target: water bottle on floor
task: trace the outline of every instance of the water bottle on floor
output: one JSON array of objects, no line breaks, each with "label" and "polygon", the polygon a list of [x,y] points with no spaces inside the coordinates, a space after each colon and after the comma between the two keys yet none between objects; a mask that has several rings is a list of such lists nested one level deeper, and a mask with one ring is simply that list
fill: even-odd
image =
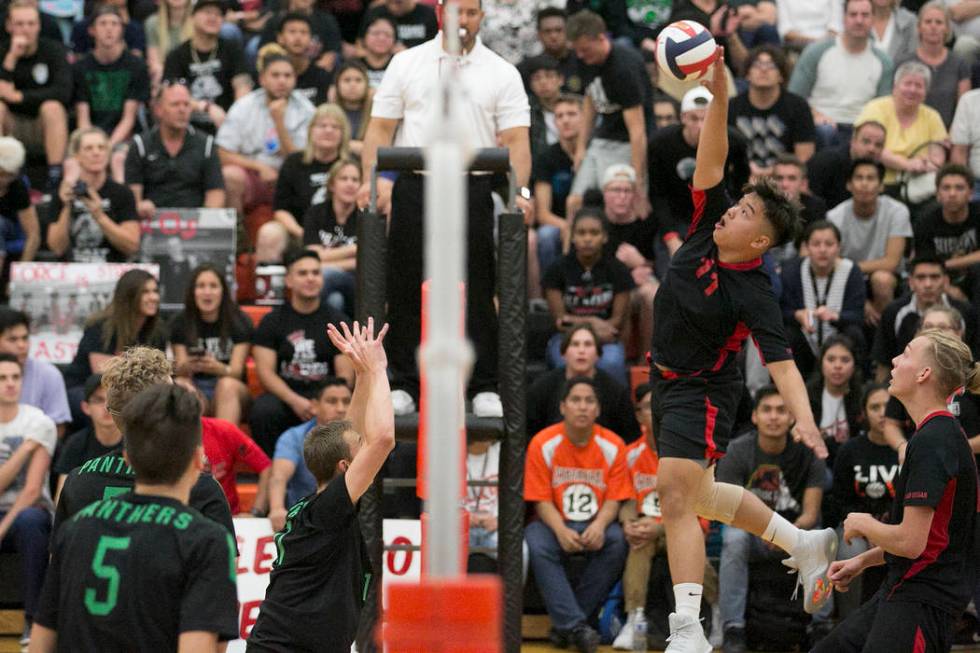
[{"label": "water bottle on floor", "polygon": [[641,607],[636,609],[634,613],[633,628],[632,651],[647,651],[647,636],[648,624],[645,616],[644,609]]}]

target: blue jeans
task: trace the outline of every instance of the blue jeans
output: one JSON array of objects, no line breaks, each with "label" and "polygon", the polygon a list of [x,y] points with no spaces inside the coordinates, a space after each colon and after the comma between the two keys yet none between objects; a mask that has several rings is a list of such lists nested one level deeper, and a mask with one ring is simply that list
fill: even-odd
[{"label": "blue jeans", "polygon": [[763,24],[754,30],[748,30],[739,28],[738,33],[740,38],[747,49],[764,44],[780,45],[781,40],[776,26],[771,24]]},{"label": "blue jeans", "polygon": [[[476,547],[497,548],[498,544],[498,530],[490,531],[478,526],[470,526],[469,531],[469,547],[472,548]],[[526,581],[528,562],[528,550],[527,543],[523,542],[522,570],[523,568],[522,577]],[[497,559],[497,552],[484,554],[494,559]]]},{"label": "blue jeans", "polygon": [[[629,387],[625,358],[625,352],[624,345],[619,342],[602,344],[602,355],[596,366],[608,373],[625,387]],[[553,335],[548,343],[546,351],[546,358],[549,368],[563,368],[566,364],[560,353],[562,333]]]},{"label": "blue jeans", "polygon": [[[529,552],[530,561],[539,591],[543,599],[553,626],[556,630],[567,631],[585,622],[601,605],[622,574],[627,554],[627,546],[620,524],[614,520],[605,530],[605,539],[601,550],[580,553],[589,560],[575,588],[571,587],[565,567],[570,555],[562,550],[553,531],[541,521],[534,521],[525,530],[525,539]],[[590,522],[566,522],[567,526],[580,533],[586,529]]]},{"label": "blue jeans", "polygon": [[744,628],[749,585],[749,563],[754,560],[782,557],[786,555],[779,549],[770,549],[763,540],[744,530],[726,525],[723,531],[723,544],[721,554],[719,577],[719,607],[723,629],[734,626]]},{"label": "blue jeans", "polygon": [[321,293],[321,299],[332,307],[350,316],[354,316],[355,276],[353,272],[330,267],[325,267],[322,271],[324,283]]},{"label": "blue jeans", "polygon": [[562,257],[562,247],[560,231],[558,227],[551,225],[541,225],[537,227],[538,242],[537,251],[541,273],[543,274],[556,262]]},{"label": "blue jeans", "polygon": [[[18,514],[5,537],[0,542],[0,552],[16,552],[20,555],[23,572],[24,602],[25,619],[32,620],[36,611],[49,559],[49,542],[52,526],[50,513],[43,508],[29,507]],[[1,519],[7,513],[0,513]]]},{"label": "blue jeans", "polygon": [[853,125],[847,124],[839,123],[834,126],[822,124],[823,125],[816,125],[816,148],[818,151],[826,148],[835,147],[844,143],[849,142],[853,129]]}]

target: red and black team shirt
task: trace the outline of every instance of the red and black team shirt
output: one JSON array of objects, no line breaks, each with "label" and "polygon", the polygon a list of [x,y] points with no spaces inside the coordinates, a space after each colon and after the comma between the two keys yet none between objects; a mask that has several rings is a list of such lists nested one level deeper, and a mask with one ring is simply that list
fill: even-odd
[{"label": "red and black team shirt", "polygon": [[974,568],[976,552],[975,531],[980,500],[977,484],[977,469],[971,449],[961,428],[951,413],[945,410],[931,413],[919,425],[908,446],[905,463],[899,474],[890,522],[896,524],[903,522],[904,506],[927,506],[935,510],[925,550],[914,560],[887,554],[888,575],[885,586],[887,600],[922,602],[959,616],[970,600],[974,587]]},{"label": "red and black team shirt", "polygon": [[706,190],[691,189],[695,212],[685,242],[672,259],[668,272],[655,298],[656,321],[651,348],[652,361],[680,374],[733,372],[736,356],[749,334],[754,338],[765,362],[792,359],[783,330],[780,307],[773,293],[769,276],[762,266],[762,258],[736,264],[728,264],[718,261],[718,249],[713,240],[714,226],[731,205],[722,184]]}]

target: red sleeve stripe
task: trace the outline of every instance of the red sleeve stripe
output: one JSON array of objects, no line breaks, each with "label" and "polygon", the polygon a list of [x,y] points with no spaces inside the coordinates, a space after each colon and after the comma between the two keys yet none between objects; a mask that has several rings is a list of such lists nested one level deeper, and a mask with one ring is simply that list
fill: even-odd
[{"label": "red sleeve stripe", "polygon": [[694,208],[691,223],[687,233],[689,239],[696,229],[700,221],[703,217],[707,198],[704,189],[697,189],[692,186],[690,188]]}]

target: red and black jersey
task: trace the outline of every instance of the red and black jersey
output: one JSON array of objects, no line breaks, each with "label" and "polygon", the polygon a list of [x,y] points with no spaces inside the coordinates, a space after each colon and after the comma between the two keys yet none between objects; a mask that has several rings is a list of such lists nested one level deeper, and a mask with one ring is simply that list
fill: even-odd
[{"label": "red and black jersey", "polygon": [[925,549],[917,559],[912,559],[886,554],[888,576],[885,584],[887,600],[919,602],[935,606],[958,616],[970,601],[974,588],[974,567],[976,552],[975,531],[980,498],[978,494],[977,469],[971,449],[961,427],[950,412],[944,410],[931,413],[920,423],[907,448],[906,459],[896,483],[896,500],[893,505],[890,520],[894,525],[903,522],[904,506],[927,506],[935,510]]},{"label": "red and black jersey", "polygon": [[764,361],[790,360],[792,356],[784,335],[781,310],[772,290],[770,278],[762,266],[762,258],[735,264],[727,264],[718,260],[718,250],[713,238],[714,226],[731,205],[722,183],[707,190],[692,189],[694,214],[685,242],[672,259],[668,272],[656,296],[654,309],[656,317],[651,352],[653,362],[685,375],[733,371],[736,354],[750,334],[756,342]]}]

